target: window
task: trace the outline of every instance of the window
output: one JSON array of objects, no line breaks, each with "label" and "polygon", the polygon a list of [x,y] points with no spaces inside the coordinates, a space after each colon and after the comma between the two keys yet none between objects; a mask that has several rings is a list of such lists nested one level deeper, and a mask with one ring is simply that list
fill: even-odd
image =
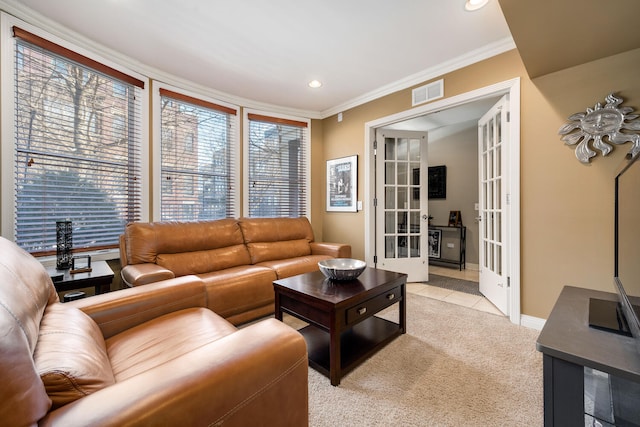
[{"label": "window", "polygon": [[292,120],[250,113],[246,116],[248,121],[247,154],[247,211],[249,217],[292,217],[307,216],[309,209],[308,191],[309,171],[308,122]]},{"label": "window", "polygon": [[37,255],[54,254],[56,246],[56,220],[72,220],[74,251],[108,248],[115,248],[127,222],[139,220],[141,216],[141,117],[144,82],[17,27],[12,27],[15,39],[14,60],[14,138],[14,224],[15,240],[20,246]]},{"label": "window", "polygon": [[237,147],[236,138],[237,118],[236,109],[189,96],[161,87],[159,91],[160,103],[160,152],[161,173],[160,216],[162,220],[185,221],[219,219],[237,216],[238,191],[237,184]]}]

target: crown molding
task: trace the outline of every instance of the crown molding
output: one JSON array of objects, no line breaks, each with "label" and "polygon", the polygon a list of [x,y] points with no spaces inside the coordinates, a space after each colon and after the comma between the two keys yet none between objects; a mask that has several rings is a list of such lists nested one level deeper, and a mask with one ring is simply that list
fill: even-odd
[{"label": "crown molding", "polygon": [[512,37],[507,37],[498,41],[475,50],[433,67],[414,74],[384,86],[332,108],[322,111],[321,116],[323,119],[382,97],[427,81],[464,67],[481,61],[516,48],[515,43]]}]

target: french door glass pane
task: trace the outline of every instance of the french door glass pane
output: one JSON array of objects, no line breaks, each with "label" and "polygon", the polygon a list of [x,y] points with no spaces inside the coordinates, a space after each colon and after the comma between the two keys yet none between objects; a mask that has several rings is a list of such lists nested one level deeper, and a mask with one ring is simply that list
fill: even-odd
[{"label": "french door glass pane", "polygon": [[390,161],[386,161],[388,162],[385,162],[385,184],[388,185],[392,185],[396,183],[396,175],[395,166],[396,166],[395,162]]},{"label": "french door glass pane", "polygon": [[494,121],[492,118],[489,122],[488,131],[488,147],[491,148],[494,146]]},{"label": "french door glass pane", "polygon": [[385,138],[385,160],[395,160],[395,139],[393,138]]},{"label": "french door glass pane", "polygon": [[391,212],[387,211],[386,213],[385,211],[385,233],[389,234],[393,234],[397,231],[396,230],[395,212]]},{"label": "french door glass pane", "polygon": [[420,256],[420,240],[419,236],[410,236],[410,256],[413,258],[419,258]]},{"label": "french door glass pane", "polygon": [[397,160],[405,160],[405,162],[408,158],[408,140],[403,138],[398,139],[397,156]]},{"label": "french door glass pane", "polygon": [[385,257],[390,258],[397,258],[420,257],[420,248],[420,159],[421,139],[394,138],[386,137],[384,150],[385,156],[385,192],[384,196],[385,222]]},{"label": "french door glass pane", "polygon": [[395,237],[393,236],[386,236],[385,239],[385,258],[394,258],[396,257],[395,244]]},{"label": "french door glass pane", "polygon": [[398,202],[397,207],[400,209],[407,209],[408,207],[408,188],[406,187],[398,187],[397,190],[398,198]]},{"label": "french door glass pane", "polygon": [[410,212],[410,227],[409,232],[413,234],[419,234],[421,230],[420,229],[421,224],[420,221],[420,212],[418,211],[414,211]]},{"label": "french door glass pane", "polygon": [[420,146],[421,142],[420,139],[411,139],[410,141],[409,156],[409,160],[412,161],[420,161]]},{"label": "french door glass pane", "polygon": [[398,227],[397,232],[400,233],[406,233],[408,232],[407,227],[407,212],[405,211],[400,211],[402,212],[398,212],[398,217],[397,215],[398,221]]},{"label": "french door glass pane", "polygon": [[398,258],[408,258],[407,236],[398,236],[397,241],[398,239]]},{"label": "french door glass pane", "polygon": [[408,164],[405,162],[399,162],[397,165],[397,184],[400,185],[407,185],[408,183]]},{"label": "french door glass pane", "polygon": [[396,203],[395,192],[395,187],[386,187],[385,190],[385,209],[395,209],[396,206],[395,201]]}]

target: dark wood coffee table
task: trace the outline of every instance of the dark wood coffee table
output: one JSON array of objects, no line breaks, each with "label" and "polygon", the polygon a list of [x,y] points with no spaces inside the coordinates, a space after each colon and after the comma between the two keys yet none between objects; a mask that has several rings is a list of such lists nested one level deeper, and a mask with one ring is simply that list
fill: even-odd
[{"label": "dark wood coffee table", "polygon": [[[367,268],[357,280],[346,282],[334,282],[329,280],[319,271],[274,281],[275,303],[275,315],[277,319],[282,320],[283,313],[288,313],[310,324],[300,330],[307,343],[310,367],[329,377],[332,385],[339,386],[341,378],[396,337],[406,332],[406,283],[407,275],[373,268]],[[396,303],[399,303],[398,324],[373,315]]]}]

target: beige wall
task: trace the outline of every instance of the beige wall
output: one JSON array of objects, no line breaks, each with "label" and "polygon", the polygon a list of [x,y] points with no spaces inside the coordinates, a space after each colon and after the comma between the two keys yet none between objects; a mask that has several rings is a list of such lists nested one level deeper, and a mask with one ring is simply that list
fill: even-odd
[{"label": "beige wall", "polygon": [[[478,264],[479,239],[478,234],[479,228],[478,223],[475,219],[479,212],[474,209],[478,199],[478,132],[476,124],[469,127],[437,140],[429,140],[428,147],[428,161],[430,166],[446,165],[447,169],[447,188],[446,199],[430,199],[428,203],[429,215],[433,216],[433,225],[448,225],[449,211],[454,210],[461,211],[462,222],[466,229],[466,263]],[[443,234],[442,247],[442,257],[448,259],[459,259],[459,248],[457,240],[451,237],[457,236],[457,232],[449,231]],[[454,244],[456,248],[448,248],[446,244]]]},{"label": "beige wall", "polygon": [[[638,49],[538,78],[534,81],[529,79],[517,51],[511,51],[445,75],[445,96],[449,97],[517,77],[521,78],[521,303],[522,314],[543,318],[547,317],[562,287],[568,285],[612,291],[613,257],[613,175],[630,145],[619,146],[606,158],[599,156],[588,165],[581,164],[575,158],[573,148],[565,146],[557,134],[558,129],[571,114],[584,111],[599,102],[610,92],[615,92],[625,100],[624,104],[640,110],[640,86],[636,73],[640,66],[640,49]],[[322,120],[324,160],[355,154],[362,159],[365,151],[364,123],[410,109],[410,88],[343,112],[343,121],[338,123],[335,116]],[[364,213],[328,213],[323,211],[322,238],[327,241],[345,241],[352,244],[354,257],[364,258]],[[361,160],[359,170],[358,194],[363,195],[364,166]]]},{"label": "beige wall", "polygon": [[316,240],[320,241],[323,234],[323,224],[324,200],[323,194],[326,182],[325,171],[325,162],[323,154],[323,126],[321,120],[312,120],[311,125],[311,185],[311,212],[310,219]]}]

